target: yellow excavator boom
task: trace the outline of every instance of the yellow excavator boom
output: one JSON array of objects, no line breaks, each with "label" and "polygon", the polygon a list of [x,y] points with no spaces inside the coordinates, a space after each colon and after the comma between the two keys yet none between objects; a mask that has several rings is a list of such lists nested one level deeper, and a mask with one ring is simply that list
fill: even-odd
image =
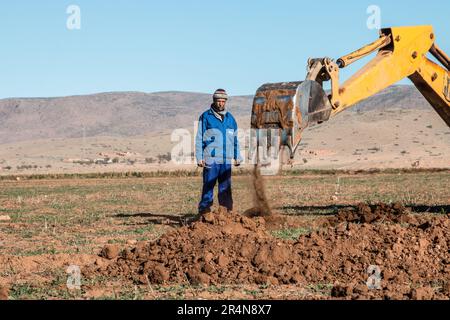
[{"label": "yellow excavator boom", "polygon": [[[450,127],[450,58],[435,44],[435,36],[432,26],[415,26],[411,27],[396,27],[381,29],[379,39],[366,46],[340,58],[335,61],[329,58],[308,59],[308,71],[305,81],[268,84],[261,86],[256,93],[253,104],[251,126],[256,129],[280,129],[281,144],[289,148],[292,158],[301,139],[301,132],[309,125],[326,121],[331,117],[399,81],[408,77],[446,123]],[[377,50],[379,50],[374,58],[341,85],[339,81],[339,70]],[[331,81],[331,91],[327,94],[323,89],[324,81]],[[427,57],[428,52],[434,56],[439,63],[434,62]]]},{"label": "yellow excavator boom", "polygon": [[[332,104],[334,108],[332,115],[346,109],[399,81],[408,77],[450,127],[450,101],[448,89],[449,81],[449,59],[434,43],[434,34],[431,26],[420,26],[418,27],[403,27],[382,29],[380,39],[390,39],[378,52],[376,57],[340,86],[338,92],[332,92]],[[432,54],[441,51],[440,57],[444,67],[432,62],[426,55],[430,50]],[[338,63],[346,58],[339,59]]]}]

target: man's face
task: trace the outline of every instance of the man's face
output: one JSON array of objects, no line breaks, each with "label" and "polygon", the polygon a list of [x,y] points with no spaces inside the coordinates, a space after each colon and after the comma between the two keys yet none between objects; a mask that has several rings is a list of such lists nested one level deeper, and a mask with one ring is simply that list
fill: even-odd
[{"label": "man's face", "polygon": [[216,102],[216,107],[217,107],[219,111],[224,111],[225,109],[226,101],[228,100],[224,99],[217,99]]}]

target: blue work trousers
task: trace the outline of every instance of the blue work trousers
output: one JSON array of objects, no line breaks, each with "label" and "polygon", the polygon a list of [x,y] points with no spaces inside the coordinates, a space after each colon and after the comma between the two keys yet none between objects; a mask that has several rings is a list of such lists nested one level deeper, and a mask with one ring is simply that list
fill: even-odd
[{"label": "blue work trousers", "polygon": [[203,168],[203,182],[202,195],[201,200],[199,204],[198,209],[200,213],[207,211],[209,211],[213,203],[214,193],[214,188],[218,180],[218,197],[219,205],[231,210],[233,209],[233,205],[231,185],[231,164],[227,163],[217,164],[219,163],[212,163],[210,164],[206,164],[207,167]]}]

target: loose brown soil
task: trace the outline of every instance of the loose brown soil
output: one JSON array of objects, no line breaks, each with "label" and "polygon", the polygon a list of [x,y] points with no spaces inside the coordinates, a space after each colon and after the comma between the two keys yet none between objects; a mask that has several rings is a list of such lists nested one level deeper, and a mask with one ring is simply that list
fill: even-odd
[{"label": "loose brown soil", "polygon": [[[89,266],[82,271],[88,277],[97,274],[124,277],[140,284],[160,284],[183,283],[192,285],[256,284],[261,285],[295,284],[301,286],[323,283],[332,283],[331,297],[340,298],[433,299],[448,299],[450,278],[450,215],[437,215],[427,218],[412,214],[400,204],[387,205],[383,204],[371,206],[362,204],[353,209],[340,209],[337,215],[327,218],[320,229],[295,240],[284,240],[273,237],[267,230],[266,220],[262,217],[249,218],[235,213],[227,213],[221,210],[204,215],[201,220],[167,233],[156,241],[138,243],[134,249],[123,249],[117,258],[114,253],[120,249],[109,246],[102,251],[103,256],[111,258],[108,263]],[[369,289],[368,282],[376,276],[367,272],[371,265],[379,267],[381,282],[373,289]]]},{"label": "loose brown soil", "polygon": [[263,177],[261,174],[259,166],[255,165],[252,172],[252,176],[253,194],[254,204],[253,208],[249,209],[244,212],[244,215],[248,217],[266,216],[271,216],[272,212],[270,204],[266,195],[266,191]]}]

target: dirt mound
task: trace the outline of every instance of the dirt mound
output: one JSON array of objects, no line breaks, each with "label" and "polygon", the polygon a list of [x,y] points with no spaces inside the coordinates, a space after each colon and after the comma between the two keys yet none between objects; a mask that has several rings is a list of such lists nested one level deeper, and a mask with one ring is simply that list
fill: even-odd
[{"label": "dirt mound", "polygon": [[371,205],[362,203],[353,208],[344,208],[339,210],[337,215],[329,221],[337,223],[341,222],[364,223],[383,222],[406,223],[412,222],[413,218],[410,214],[410,211],[401,204],[400,203],[388,204],[383,203]]},{"label": "dirt mound", "polygon": [[414,299],[445,298],[450,297],[448,290],[450,275],[450,216],[440,215],[432,218],[425,224],[416,225],[405,223],[363,223],[383,220],[361,218],[373,215],[393,218],[409,214],[399,207],[380,205],[369,209],[362,205],[351,211],[341,211],[335,218],[342,222],[310,234],[301,236],[296,240],[281,240],[273,237],[267,232],[265,220],[261,217],[250,218],[234,213],[230,214],[222,211],[207,214],[199,221],[164,235],[155,242],[138,244],[135,248],[123,250],[118,257],[105,266],[94,265],[84,271],[85,275],[96,273],[125,277],[142,284],[152,283],[205,284],[297,284],[304,287],[319,284],[332,284],[331,297],[362,298]]}]

